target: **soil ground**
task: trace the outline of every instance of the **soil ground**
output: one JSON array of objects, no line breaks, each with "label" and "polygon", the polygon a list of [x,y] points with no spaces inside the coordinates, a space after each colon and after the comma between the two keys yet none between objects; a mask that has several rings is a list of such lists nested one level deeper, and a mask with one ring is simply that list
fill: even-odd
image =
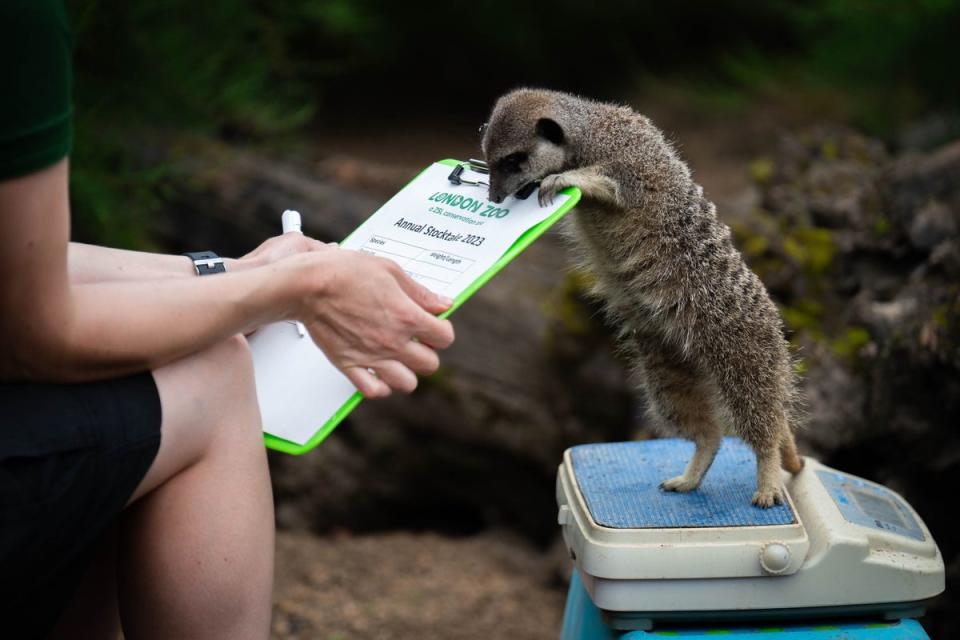
[{"label": "soil ground", "polygon": [[273,635],[275,640],[385,640],[432,639],[485,640],[504,637],[519,640],[555,640],[559,633],[565,594],[548,558],[507,535],[486,534],[467,538],[453,538],[431,533],[392,533],[359,536],[337,535],[320,537],[307,533],[280,532],[278,536]]}]

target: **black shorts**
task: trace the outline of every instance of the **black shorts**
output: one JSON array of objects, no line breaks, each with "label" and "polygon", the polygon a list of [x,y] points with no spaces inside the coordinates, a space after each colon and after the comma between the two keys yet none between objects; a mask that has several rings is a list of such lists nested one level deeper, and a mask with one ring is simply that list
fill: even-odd
[{"label": "black shorts", "polygon": [[77,587],[100,537],[115,521],[154,460],[160,444],[161,408],[157,389],[150,372],[117,379],[79,384],[0,383],[0,637],[46,637]]}]

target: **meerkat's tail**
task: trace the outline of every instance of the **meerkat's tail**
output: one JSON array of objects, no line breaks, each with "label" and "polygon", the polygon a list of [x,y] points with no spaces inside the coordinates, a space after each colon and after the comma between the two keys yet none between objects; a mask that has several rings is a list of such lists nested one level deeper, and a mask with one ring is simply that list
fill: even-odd
[{"label": "meerkat's tail", "polygon": [[781,466],[786,470],[792,474],[796,474],[802,470],[804,466],[804,462],[798,453],[793,432],[789,430],[784,436],[781,446]]},{"label": "meerkat's tail", "polygon": [[807,416],[805,409],[804,397],[800,390],[800,372],[803,364],[796,353],[790,355],[787,377],[788,382],[785,406],[787,425],[782,437],[781,446],[781,466],[793,475],[799,472],[804,468],[804,461],[798,452],[794,433],[805,425]]}]

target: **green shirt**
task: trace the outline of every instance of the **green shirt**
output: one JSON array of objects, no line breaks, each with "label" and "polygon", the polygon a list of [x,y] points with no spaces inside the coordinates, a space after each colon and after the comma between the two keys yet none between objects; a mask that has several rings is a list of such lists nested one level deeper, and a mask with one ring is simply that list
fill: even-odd
[{"label": "green shirt", "polygon": [[69,154],[72,140],[72,103],[71,40],[65,9],[61,0],[0,0],[0,180],[21,176],[54,164]]}]

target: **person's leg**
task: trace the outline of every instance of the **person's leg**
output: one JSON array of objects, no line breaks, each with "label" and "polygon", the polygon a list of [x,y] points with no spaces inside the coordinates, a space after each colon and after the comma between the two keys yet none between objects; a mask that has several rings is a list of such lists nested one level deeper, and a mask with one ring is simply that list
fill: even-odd
[{"label": "person's leg", "polygon": [[147,638],[265,638],[269,635],[274,545],[274,521],[272,496],[247,341],[238,336],[154,372],[163,412],[161,445],[156,458],[121,518],[119,551],[119,603],[124,632],[128,640]]},{"label": "person's leg", "polygon": [[117,599],[117,564],[116,560],[118,531],[116,526],[112,526],[103,535],[91,564],[86,571],[79,587],[65,610],[61,614],[56,626],[47,638],[51,640],[65,640],[82,637],[99,640],[116,640],[120,633]]}]

